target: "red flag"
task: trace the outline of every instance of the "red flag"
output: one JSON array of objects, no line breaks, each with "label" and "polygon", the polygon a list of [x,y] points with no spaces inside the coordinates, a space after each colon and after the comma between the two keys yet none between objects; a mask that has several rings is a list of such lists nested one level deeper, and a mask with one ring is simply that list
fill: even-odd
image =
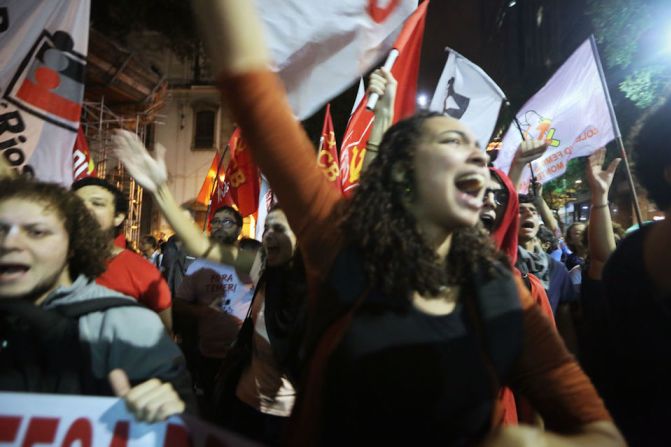
[{"label": "red flag", "polygon": [[330,111],[330,104],[327,104],[323,127],[321,135],[317,163],[333,186],[340,190],[340,172],[338,158],[337,147],[334,132],[334,128]]},{"label": "red flag", "polygon": [[201,203],[205,205],[209,205],[207,219],[208,227],[215,210],[219,209],[222,205],[235,206],[229,191],[228,183],[225,181],[225,177],[222,159],[223,155],[217,152],[212,162],[206,178],[198,195],[197,202]]},{"label": "red flag", "polygon": [[[429,2],[428,0],[421,3],[415,11],[406,21],[393,47],[399,51],[399,55],[391,71],[398,83],[393,123],[414,114],[416,106],[416,93],[419,63],[425,24],[426,12]],[[358,184],[365,153],[365,147],[373,124],[374,116],[373,112],[366,109],[367,97],[364,95],[350,119],[343,140],[340,161],[341,182],[343,193],[349,197]]]},{"label": "red flag", "polygon": [[[208,206],[210,199],[213,194],[213,189],[215,186],[216,179],[222,164],[222,155],[217,151],[214,157],[205,179],[204,180],[195,202]],[[222,182],[225,174],[221,171],[221,180]]]},{"label": "red flag", "polygon": [[73,148],[73,182],[87,177],[96,176],[97,172],[96,166],[91,157],[89,147],[81,125],[78,129],[76,139]]},{"label": "red flag", "polygon": [[245,217],[256,212],[258,208],[258,200],[260,188],[258,169],[253,161],[250,153],[239,129],[237,127],[229,141],[229,147],[231,159],[226,169],[226,174],[223,182],[218,182],[222,185],[224,200],[230,193],[230,198],[234,202],[242,216]]}]

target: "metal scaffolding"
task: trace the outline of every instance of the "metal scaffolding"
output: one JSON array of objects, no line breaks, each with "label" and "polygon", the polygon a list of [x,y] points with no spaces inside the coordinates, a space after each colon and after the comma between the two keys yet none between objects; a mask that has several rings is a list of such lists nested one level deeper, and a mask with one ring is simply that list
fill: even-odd
[{"label": "metal scaffolding", "polygon": [[127,239],[136,245],[139,241],[142,209],[143,188],[126,172],[123,165],[114,155],[111,148],[111,139],[114,129],[124,129],[133,131],[144,141],[147,128],[142,119],[142,113],[134,116],[124,116],[118,115],[105,105],[104,97],[99,101],[86,101],[83,106],[82,121],[83,128],[89,145],[91,156],[96,165],[98,178],[103,178],[115,185],[128,196],[128,214],[125,223],[124,232]]}]

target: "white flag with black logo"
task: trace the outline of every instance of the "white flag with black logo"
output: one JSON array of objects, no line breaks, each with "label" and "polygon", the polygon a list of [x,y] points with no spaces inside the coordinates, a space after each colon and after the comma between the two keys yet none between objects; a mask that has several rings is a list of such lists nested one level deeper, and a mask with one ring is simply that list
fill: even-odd
[{"label": "white flag with black logo", "polygon": [[0,151],[10,165],[20,172],[31,174],[42,180],[55,182],[69,186],[73,178],[73,147],[79,125],[84,90],[86,57],[88,44],[90,0],[12,0],[0,3],[0,87]]},{"label": "white flag with black logo", "polygon": [[482,69],[455,51],[450,49],[447,61],[430,104],[430,110],[445,113],[465,123],[475,135],[484,151],[489,141],[497,121],[501,103],[506,97],[501,90]]}]

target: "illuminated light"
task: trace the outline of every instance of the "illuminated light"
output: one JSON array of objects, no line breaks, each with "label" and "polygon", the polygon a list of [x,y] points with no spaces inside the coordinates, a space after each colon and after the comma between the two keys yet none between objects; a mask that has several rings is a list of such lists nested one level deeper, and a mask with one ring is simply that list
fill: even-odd
[{"label": "illuminated light", "polygon": [[575,179],[575,184],[581,184],[582,182],[582,180],[580,179],[576,180]]},{"label": "illuminated light", "polygon": [[660,221],[666,219],[664,218],[666,217],[662,216],[656,215],[658,216],[653,216],[652,220],[653,219],[655,221]]},{"label": "illuminated light", "polygon": [[417,104],[422,108],[426,108],[428,104],[428,98],[426,94],[419,94],[417,98]]},{"label": "illuminated light", "polygon": [[516,0],[512,0],[508,3],[508,7],[512,8],[513,7],[517,4],[517,1]]},{"label": "illuminated light", "polygon": [[588,205],[583,205],[581,208],[584,210],[588,209],[589,208]]}]

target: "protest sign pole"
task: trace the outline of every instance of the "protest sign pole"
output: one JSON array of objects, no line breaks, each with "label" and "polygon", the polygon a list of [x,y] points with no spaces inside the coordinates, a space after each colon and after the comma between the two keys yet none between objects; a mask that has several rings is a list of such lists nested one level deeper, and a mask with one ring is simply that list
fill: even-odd
[{"label": "protest sign pole", "polygon": [[624,165],[635,213],[639,227],[643,221],[641,212],[627,154],[623,142],[621,134],[610,96],[609,91],[607,86],[603,69],[600,59],[594,35],[590,35],[590,41],[593,53],[606,99],[615,136],[615,140],[620,152]]},{"label": "protest sign pole", "polygon": [[[525,136],[520,123],[516,115],[513,115],[513,121],[515,125],[518,130],[523,141],[526,140]],[[535,196],[535,190],[533,186],[537,181],[535,175],[533,171],[532,163],[530,161],[528,164],[531,176],[531,182],[532,186],[531,191]],[[510,103],[506,98],[505,103],[510,108]]]},{"label": "protest sign pole", "polygon": [[[388,55],[383,67],[386,71],[391,71],[400,53],[398,49],[393,48]],[[366,108],[369,110],[374,110],[378,100],[380,96],[376,93],[371,93],[371,94],[367,101]]]}]

